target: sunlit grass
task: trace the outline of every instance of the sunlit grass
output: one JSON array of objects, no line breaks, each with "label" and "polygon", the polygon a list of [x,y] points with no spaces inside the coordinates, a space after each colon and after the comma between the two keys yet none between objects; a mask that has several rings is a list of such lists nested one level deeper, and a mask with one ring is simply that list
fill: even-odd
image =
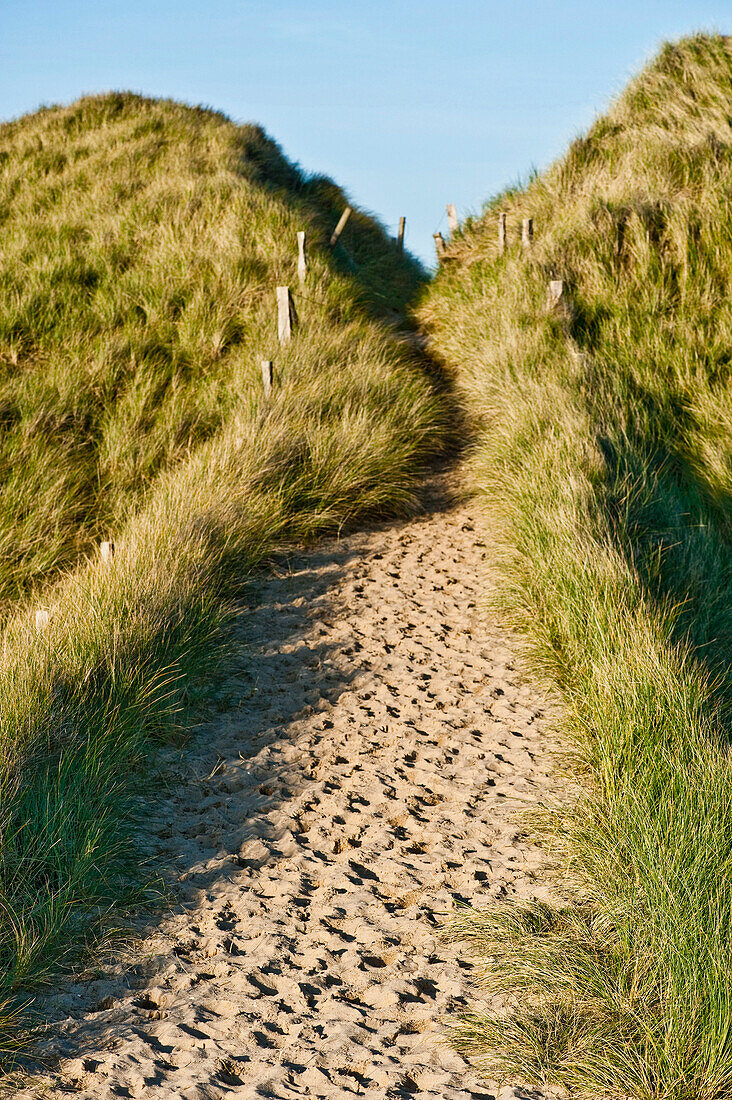
[{"label": "sunlit grass", "polygon": [[[562,1085],[589,1096],[714,1100],[732,1095],[732,783],[729,759],[730,663],[732,640],[732,556],[730,552],[732,467],[732,299],[731,130],[732,46],[727,38],[701,36],[667,48],[559,163],[522,189],[497,197],[458,239],[422,309],[437,353],[451,365],[480,437],[471,464],[501,576],[498,603],[525,636],[535,670],[560,688],[577,795],[548,821],[554,850],[563,853],[576,904],[553,909],[531,905],[462,914],[456,927],[486,959],[485,979],[506,998],[507,1011],[458,1022],[457,1043],[495,1072]],[[547,306],[548,280],[563,279],[571,302],[567,313]],[[496,245],[497,212],[507,211],[513,243],[501,258]],[[528,256],[516,242],[524,216],[534,218],[535,244]]]}]

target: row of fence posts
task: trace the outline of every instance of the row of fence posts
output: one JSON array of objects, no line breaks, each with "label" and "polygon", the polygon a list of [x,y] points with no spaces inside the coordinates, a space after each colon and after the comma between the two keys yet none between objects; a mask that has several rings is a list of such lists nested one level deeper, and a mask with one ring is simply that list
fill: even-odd
[{"label": "row of fence posts", "polygon": [[[549,283],[547,304],[550,309],[561,306],[566,312],[570,308],[563,280],[551,280]],[[498,214],[498,249],[499,255],[504,255],[507,245],[507,216],[504,211]],[[522,220],[521,235],[521,240],[524,250],[530,250],[533,244],[533,218],[527,217]],[[451,237],[459,230],[459,222],[454,204],[447,204],[446,208],[448,224]],[[440,231],[433,234],[438,262],[443,262],[447,255],[447,245]]]},{"label": "row of fence posts", "polygon": [[[551,310],[562,311],[566,317],[571,311],[571,305],[564,282],[558,279],[549,280],[547,298],[547,307]],[[497,238],[499,256],[506,252],[508,240],[507,233],[507,214],[501,211],[498,215]],[[529,251],[533,244],[533,218],[527,217],[522,220],[521,233],[521,242],[524,250]],[[447,256],[447,246],[441,233],[437,232],[433,236],[435,243],[438,262],[442,262]],[[451,237],[460,228],[454,204],[448,204],[446,208]]]},{"label": "row of fence posts", "polygon": [[[276,286],[278,342],[283,345],[290,342],[298,320],[293,297],[289,286]],[[301,287],[305,285],[308,269],[306,246],[306,231],[297,231],[298,256],[297,263],[298,280]],[[260,361],[264,393],[267,398],[271,395],[274,383],[274,362],[268,358]],[[331,249],[336,246],[352,212],[352,207],[346,206],[331,235],[329,242]],[[403,248],[403,233],[405,218],[400,220],[400,232]]]},{"label": "row of fence posts", "polygon": [[[278,340],[281,346],[291,341],[298,318],[290,286],[276,286]],[[297,271],[300,287],[305,285],[308,269],[306,246],[306,231],[297,231],[298,254]],[[272,360],[264,359],[260,362],[265,397],[271,395],[274,383],[274,364]],[[336,246],[352,212],[352,207],[346,206],[328,241],[332,249]],[[403,255],[406,224],[406,218],[402,216],[399,220],[397,236],[394,241],[398,253]]]},{"label": "row of fence posts", "polygon": [[[504,253],[507,246],[507,216],[504,212],[498,214],[498,249],[500,256]],[[521,240],[524,249],[529,250],[533,243],[533,218],[524,218],[522,222]],[[433,234],[438,262],[442,262],[447,257],[447,245],[440,231]],[[459,228],[459,223],[454,204],[447,204],[448,225],[452,237]]]}]

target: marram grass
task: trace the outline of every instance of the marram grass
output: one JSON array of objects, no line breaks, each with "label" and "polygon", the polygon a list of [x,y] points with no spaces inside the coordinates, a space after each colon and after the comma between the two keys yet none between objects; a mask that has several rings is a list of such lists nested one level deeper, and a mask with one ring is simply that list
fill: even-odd
[{"label": "marram grass", "polygon": [[[11,1052],[24,1038],[17,1007],[37,984],[52,979],[106,923],[131,886],[133,797],[154,761],[154,742],[184,725],[186,698],[216,661],[224,625],[252,570],[282,548],[365,516],[410,512],[416,472],[447,438],[445,401],[394,328],[425,276],[414,260],[399,254],[376,222],[355,210],[335,253],[325,244],[346,200],[331,181],[303,176],[256,126],[238,127],[212,112],[115,93],[40,112],[0,128],[0,608],[0,1052]],[[275,288],[293,285],[299,323],[289,346],[277,346]],[[310,269],[305,287],[297,284],[297,230],[307,231]],[[260,359],[275,359],[275,392],[264,398]],[[117,548],[111,564],[100,560],[97,541],[112,538]],[[41,605],[49,611],[46,629],[36,630],[34,611]]]},{"label": "marram grass", "polygon": [[[574,903],[563,907],[527,905],[461,913],[454,929],[484,958],[484,981],[504,998],[506,1011],[456,1020],[455,1042],[496,1074],[565,1086],[578,1095],[674,1100],[721,1100],[732,1095],[732,777],[729,757],[732,630],[732,41],[719,36],[697,36],[665,48],[601,119],[546,173],[492,201],[455,242],[421,309],[435,351],[451,369],[477,431],[471,475],[484,503],[500,578],[498,597],[509,620],[524,633],[535,670],[559,687],[578,794],[549,820],[554,848],[563,854]],[[511,235],[505,255],[497,254],[498,212],[506,211]],[[518,242],[521,219],[534,218],[534,246],[528,255]],[[548,281],[564,281],[568,308],[548,305]]]}]

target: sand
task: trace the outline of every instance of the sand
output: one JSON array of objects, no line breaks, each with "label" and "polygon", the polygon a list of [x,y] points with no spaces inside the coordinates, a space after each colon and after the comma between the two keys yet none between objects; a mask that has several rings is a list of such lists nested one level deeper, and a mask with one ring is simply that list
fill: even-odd
[{"label": "sand", "polygon": [[507,896],[545,896],[541,852],[524,837],[515,814],[552,788],[546,700],[518,672],[511,640],[479,608],[485,551],[470,506],[451,501],[447,475],[434,477],[425,512],[416,519],[323,542],[255,580],[236,631],[237,652],[215,716],[206,721],[184,753],[168,751],[168,770],[176,779],[157,801],[146,801],[151,856],[164,868],[176,905],[160,920],[139,925],[135,958],[121,954],[88,980],[64,985],[43,1005],[52,1025],[41,1047],[54,1068],[17,1095],[174,1098],[337,1097],[525,1098],[541,1094],[492,1086],[446,1044],[443,1025],[461,1010],[482,1004],[473,968],[458,946],[441,941],[440,930],[458,899],[479,904]]}]

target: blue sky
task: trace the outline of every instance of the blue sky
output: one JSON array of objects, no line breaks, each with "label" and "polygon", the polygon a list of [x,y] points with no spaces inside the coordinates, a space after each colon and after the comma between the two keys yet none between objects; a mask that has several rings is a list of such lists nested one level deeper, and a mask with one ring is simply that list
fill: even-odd
[{"label": "blue sky", "polygon": [[732,0],[512,0],[239,0],[0,0],[0,118],[15,117],[44,103],[67,102],[86,92],[122,88],[214,106],[238,121],[259,121],[305,169],[331,174],[363,206],[373,211],[393,230],[401,214],[407,217],[407,245],[424,258],[432,259],[432,232],[445,228],[445,202],[455,202],[460,215],[479,208],[488,195],[557,157],[574,135],[584,129],[662,40],[703,28],[732,32]]}]

